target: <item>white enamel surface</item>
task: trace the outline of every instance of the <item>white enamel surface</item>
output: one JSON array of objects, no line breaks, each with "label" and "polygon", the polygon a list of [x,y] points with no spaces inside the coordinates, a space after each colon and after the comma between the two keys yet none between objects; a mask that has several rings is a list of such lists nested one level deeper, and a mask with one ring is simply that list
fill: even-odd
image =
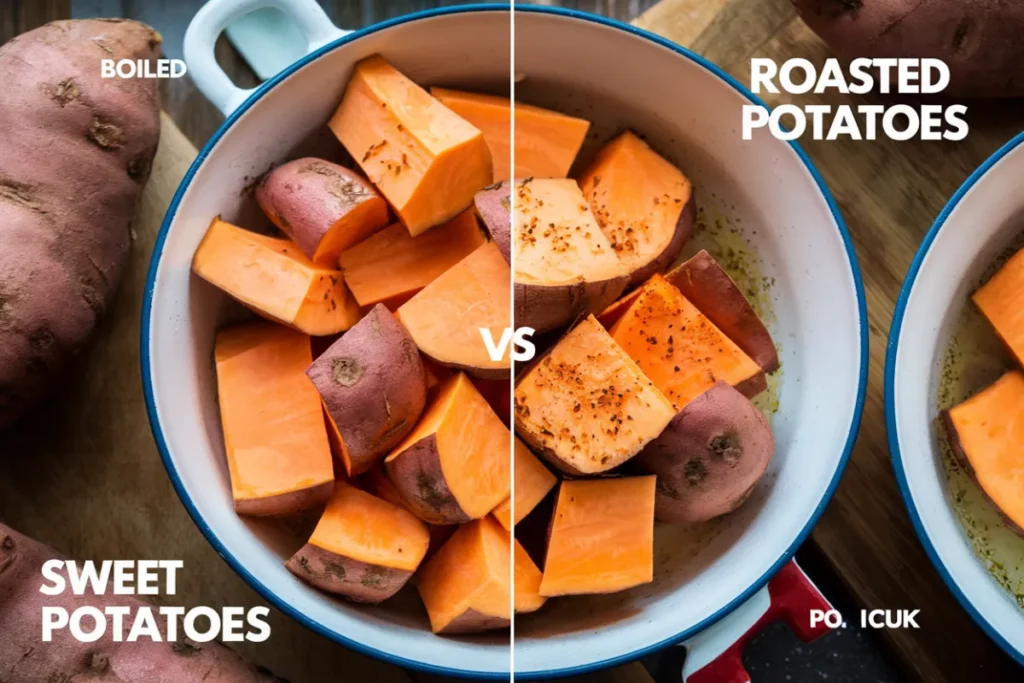
[{"label": "white enamel surface", "polygon": [[[528,630],[516,641],[516,673],[562,670],[625,657],[705,624],[766,576],[807,527],[837,473],[856,408],[861,355],[859,314],[851,265],[835,221],[810,172],[791,147],[764,134],[749,142],[739,140],[740,111],[746,99],[720,78],[673,51],[627,33],[579,19],[522,12],[517,15],[517,68],[526,78],[518,87],[611,127],[628,124],[642,131],[698,183],[698,202],[740,220],[750,232],[765,275],[775,279],[773,333],[782,349],[783,377],[775,423],[778,450],[769,475],[750,500],[696,556],[682,538],[661,528],[655,583],[615,596],[553,600],[541,614],[550,614],[546,638]],[[322,127],[339,100],[353,62],[378,51],[418,82],[474,89],[508,82],[508,17],[500,12],[475,12],[426,18],[377,31],[335,49],[281,82],[235,122],[203,162],[175,214],[156,276],[149,343],[155,406],[172,464],[205,525],[260,586],[327,631],[383,653],[435,666],[482,672],[508,671],[508,652],[501,638],[456,640],[431,636],[414,596],[400,604],[367,609],[332,600],[296,580],[281,565],[295,541],[266,524],[240,520],[232,509],[222,447],[211,358],[213,334],[227,308],[225,298],[190,274],[190,258],[214,215],[250,226],[256,219],[240,191],[273,164],[294,155]]]},{"label": "white enamel surface", "polygon": [[951,505],[934,422],[938,411],[936,401],[942,359],[958,316],[967,302],[973,286],[1024,226],[1024,196],[1020,184],[1024,174],[1024,145],[1019,145],[989,169],[952,210],[925,256],[909,296],[900,333],[891,390],[899,448],[907,486],[922,527],[946,572],[978,614],[1024,658],[1024,611],[981,565]]},{"label": "white enamel surface", "polygon": [[576,19],[519,12],[516,18],[517,97],[540,104],[557,104],[561,109],[595,120],[603,129],[632,126],[697,182],[697,205],[716,208],[745,230],[761,260],[763,274],[777,281],[771,292],[777,319],[771,330],[782,350],[783,378],[774,422],[777,450],[769,476],[717,537],[692,558],[693,545],[668,528],[659,528],[655,583],[615,596],[570,599],[545,606],[544,623],[533,636],[527,624],[516,632],[516,673],[570,668],[620,657],[674,637],[708,619],[761,579],[801,534],[836,474],[856,409],[861,351],[858,305],[851,266],[833,215],[806,166],[790,146],[764,133],[745,143],[740,134],[741,107],[749,101],[711,72],[669,49],[612,28]]},{"label": "white enamel surface", "polygon": [[329,631],[383,653],[434,666],[481,672],[509,671],[508,633],[473,639],[441,638],[430,634],[424,611],[413,594],[396,606],[363,608],[331,599],[299,581],[283,568],[283,560],[296,549],[294,540],[270,524],[243,520],[233,510],[222,444],[212,363],[213,334],[227,307],[225,297],[190,273],[190,260],[214,215],[247,226],[253,226],[252,202],[243,199],[243,188],[275,163],[290,158],[297,145],[315,155],[319,144],[334,144],[324,126],[338,104],[354,62],[379,52],[418,82],[470,88],[507,82],[509,51],[509,14],[495,11],[438,16],[385,29],[339,47],[282,81],[240,117],[210,152],[190,184],[178,208],[164,246],[153,295],[150,347],[155,405],[171,459],[186,493],[214,534],[256,580],[290,606]]}]

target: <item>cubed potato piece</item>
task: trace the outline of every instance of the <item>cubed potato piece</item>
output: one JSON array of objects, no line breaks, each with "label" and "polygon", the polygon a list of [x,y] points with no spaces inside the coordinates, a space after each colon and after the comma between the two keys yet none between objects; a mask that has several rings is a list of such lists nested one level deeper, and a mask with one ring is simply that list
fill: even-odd
[{"label": "cubed potato piece", "polygon": [[511,499],[507,499],[493,510],[493,516],[509,531],[538,505],[557,483],[557,477],[553,474],[534,456],[520,439],[516,438],[514,444],[514,494],[515,502],[514,519],[512,518]]},{"label": "cubed potato piece", "polygon": [[572,475],[595,474],[608,471],[629,460],[665,428],[676,412],[671,403],[591,315],[563,337],[552,349],[518,380],[515,391],[514,409],[517,434],[538,454],[559,470]]},{"label": "cubed potato piece", "polygon": [[644,286],[635,301],[610,330],[611,336],[679,410],[721,379],[735,386],[762,373],[762,369],[661,275],[654,275]]},{"label": "cubed potato piece", "polygon": [[388,475],[412,511],[424,521],[434,524],[456,524],[483,517],[509,496],[511,434],[465,374],[459,373],[444,382],[415,429],[384,461]]},{"label": "cubed potato piece", "polygon": [[317,393],[303,374],[312,357],[309,336],[263,321],[221,330],[216,336],[215,360],[221,421],[235,507],[239,513],[249,515],[286,515],[323,504],[331,494],[334,475],[327,435]]},{"label": "cubed potato piece", "polygon": [[943,414],[943,419],[954,452],[991,501],[1009,522],[1015,531],[1024,536],[1024,372],[1013,370],[1003,375],[996,383]]},{"label": "cubed potato piece", "polygon": [[674,262],[692,233],[695,209],[691,183],[677,168],[657,153],[631,131],[627,130],[605,145],[580,179],[580,187],[604,233],[608,238],[614,251],[631,272],[628,287],[644,282],[653,274],[662,272]]},{"label": "cubed potato piece", "polygon": [[360,310],[344,282],[340,271],[333,267],[316,266],[292,241],[262,235],[227,223],[217,218],[212,223],[193,258],[192,268],[197,275],[267,319],[287,325],[306,334],[320,336],[335,334],[351,328],[360,319]]},{"label": "cubed potato piece", "polygon": [[490,516],[463,524],[444,545],[423,567],[418,576],[417,587],[430,619],[432,632],[442,634],[461,634],[508,627],[511,621],[510,550],[510,535]]},{"label": "cubed potato piece", "polygon": [[576,594],[613,593],[650,582],[653,578],[653,550],[655,491],[655,476],[586,480],[563,481],[560,486],[550,530],[550,536],[539,594],[547,597]]},{"label": "cubed potato piece", "polygon": [[379,56],[371,56],[355,66],[341,103],[329,122],[330,128],[381,193],[385,196],[412,236],[453,218],[472,204],[474,194],[492,182],[492,163],[487,144],[481,131],[450,110]]},{"label": "cubed potato piece", "polygon": [[974,303],[988,320],[1019,363],[1024,364],[1024,249],[1010,258],[1007,262],[990,280],[973,295]]},{"label": "cubed potato piece", "polygon": [[513,184],[513,242],[515,250],[515,319],[517,327],[529,326],[540,333],[564,327],[583,315],[599,313],[621,294],[629,279],[629,270],[618,258],[608,239],[602,231],[575,181],[567,179],[523,179]]},{"label": "cubed potato piece", "polygon": [[383,305],[378,304],[357,324],[324,352],[308,368],[307,375],[323,401],[337,454],[350,476],[367,471],[411,432],[424,409],[426,401],[426,376],[421,358],[413,342],[403,327]]},{"label": "cubed potato piece", "polygon": [[419,566],[427,551],[430,538],[426,526],[406,510],[343,482],[339,482],[317,526],[307,544],[286,563],[286,567],[300,579],[320,589],[362,603],[380,603],[398,592]]},{"label": "cubed potato piece", "polygon": [[338,258],[342,251],[387,226],[389,219],[388,205],[367,180],[351,170],[325,160],[307,157],[284,163],[267,173],[256,188],[255,197],[268,218],[292,240],[313,263],[335,269],[338,265]]},{"label": "cubed potato piece", "polygon": [[516,613],[529,613],[534,612],[541,608],[548,598],[539,594],[542,577],[542,573],[519,542],[513,538],[514,548],[513,566],[514,582],[514,609]]}]

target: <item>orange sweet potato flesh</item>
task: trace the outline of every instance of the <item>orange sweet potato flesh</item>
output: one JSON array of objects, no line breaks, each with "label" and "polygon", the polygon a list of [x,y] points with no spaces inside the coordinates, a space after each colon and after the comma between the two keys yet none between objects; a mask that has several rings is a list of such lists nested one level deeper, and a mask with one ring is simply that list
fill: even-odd
[{"label": "orange sweet potato flesh", "polygon": [[485,515],[510,495],[510,433],[464,373],[459,373],[445,381],[415,428],[384,461],[388,475],[411,510],[424,521],[435,524],[462,523]]},{"label": "orange sweet potato flesh", "polygon": [[513,185],[513,239],[515,271],[515,318],[517,327],[528,326],[539,332],[546,332],[569,324],[582,315],[600,312],[621,294],[629,279],[629,270],[619,259],[602,231],[575,181],[567,179],[524,179]]},{"label": "orange sweet potato flesh", "polygon": [[[566,178],[590,126],[588,121],[538,107],[517,102],[515,106],[515,178]],[[510,98],[451,90],[434,87],[430,94],[482,131],[492,155],[495,183],[510,178]]]},{"label": "orange sweet potato flesh", "polygon": [[486,242],[433,281],[397,310],[396,314],[422,353],[441,365],[458,369],[484,379],[506,379],[510,377],[511,365],[508,348],[499,360],[491,360],[480,331],[481,327],[490,329],[493,341],[497,342],[511,323],[510,298],[510,267],[493,242]]},{"label": "orange sweet potato flesh", "polygon": [[[770,334],[740,289],[715,259],[705,250],[701,250],[691,258],[665,274],[664,279],[674,286],[716,326],[760,366],[764,372],[771,373],[779,368],[778,353]],[[641,289],[636,289],[614,303],[598,316],[599,321],[608,329],[613,325],[639,296]]]},{"label": "orange sweet potato flesh", "polygon": [[1005,374],[993,385],[961,404],[944,413],[943,417],[954,451],[994,504],[1019,532],[1024,536],[1024,372],[1015,370]]},{"label": "orange sweet potato flesh", "polygon": [[286,567],[301,579],[323,590],[341,595],[357,602],[378,603],[394,595],[418,568],[428,549],[429,533],[425,525],[406,510],[343,482],[338,482],[322,516],[307,544],[287,562]]},{"label": "orange sweet potato flesh", "polygon": [[989,321],[1019,363],[1024,364],[1024,249],[1016,254],[998,271],[994,277],[973,295],[973,301]]},{"label": "orange sweet potato flesh", "polygon": [[340,270],[314,265],[290,240],[271,237],[252,232],[215,218],[193,258],[192,268],[195,273],[265,318],[284,324],[310,335],[321,336],[335,334],[353,326],[360,319],[360,309],[344,282]]},{"label": "orange sweet potato flesh", "polygon": [[514,547],[513,566],[514,590],[514,609],[516,613],[528,613],[537,611],[546,602],[547,598],[540,595],[539,591],[542,578],[542,573],[519,542],[513,538]]},{"label": "orange sweet potato flesh", "polygon": [[478,248],[486,239],[472,210],[467,210],[446,223],[413,238],[401,224],[396,223],[343,252],[340,258],[340,266],[344,274],[345,281],[359,305],[365,307],[382,302],[394,311],[439,276]]},{"label": "orange sweet potato flesh", "polygon": [[[378,465],[360,476],[358,480],[359,487],[371,494],[392,504],[414,513],[388,477],[382,465]],[[454,532],[457,527],[453,525],[432,525],[427,525],[430,537],[430,542],[425,558],[429,557],[446,542]]]},{"label": "orange sweet potato flesh", "polygon": [[539,594],[546,597],[575,594],[612,593],[650,582],[653,577],[653,539],[655,496],[655,476],[565,481],[561,484],[551,525],[550,537]]},{"label": "orange sweet potato flesh", "polygon": [[678,409],[709,389],[720,379],[736,386],[760,374],[762,369],[661,275],[654,275],[644,286],[634,302],[609,331],[612,337]]},{"label": "orange sweet potato flesh", "polygon": [[417,587],[430,618],[431,628],[434,633],[447,634],[469,633],[508,627],[511,619],[511,603],[509,534],[490,516],[464,524],[422,568],[418,575]]},{"label": "orange sweet potato flesh", "polygon": [[324,503],[330,495],[334,479],[333,465],[319,397],[305,376],[305,370],[311,361],[311,349],[308,336],[287,328],[261,321],[223,330],[216,335],[215,360],[220,412],[235,508],[239,513],[251,515],[278,515],[289,514]]},{"label": "orange sweet potato flesh", "polygon": [[671,403],[593,317],[589,316],[568,333],[540,360],[517,381],[514,399],[516,432],[534,452],[565,473],[577,475],[606,472],[629,460],[666,427],[676,413]]},{"label": "orange sweet potato flesh", "polygon": [[628,129],[603,147],[580,180],[580,187],[601,227],[619,258],[631,270],[630,285],[641,283],[655,273],[664,271],[676,258],[692,233],[695,210],[691,183],[677,168],[658,154]]},{"label": "orange sweet potato flesh", "polygon": [[514,444],[514,486],[513,491],[515,506],[513,519],[510,499],[506,500],[493,510],[492,514],[507,530],[512,531],[515,525],[531,512],[557,483],[557,478],[534,456],[520,439],[516,438]]},{"label": "orange sweet potato flesh", "polygon": [[492,182],[491,156],[483,135],[478,129],[450,110],[379,56],[371,56],[356,65],[340,105],[329,122],[330,128],[392,207],[411,235],[417,235],[452,218],[471,205],[476,192]]},{"label": "orange sweet potato flesh", "polygon": [[473,378],[473,383],[494,411],[506,426],[510,426],[511,420],[511,379],[505,379],[492,380]]}]

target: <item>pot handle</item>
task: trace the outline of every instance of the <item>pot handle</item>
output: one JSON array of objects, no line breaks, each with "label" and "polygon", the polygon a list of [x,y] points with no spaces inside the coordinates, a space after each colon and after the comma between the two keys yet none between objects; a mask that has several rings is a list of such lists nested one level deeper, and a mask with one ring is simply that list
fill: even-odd
[{"label": "pot handle", "polygon": [[227,117],[256,90],[244,89],[235,85],[217,63],[214,51],[217,38],[228,26],[259,10],[274,8],[290,16],[298,26],[305,43],[303,54],[307,54],[347,34],[333,24],[316,0],[209,0],[196,14],[189,25],[184,38],[184,55],[188,71],[199,90]]},{"label": "pot handle", "polygon": [[[743,665],[742,656],[746,644],[766,626],[781,618],[802,641],[811,642],[832,629],[822,621],[813,626],[810,622],[810,610],[829,610],[833,607],[797,564],[791,559],[769,582],[742,605],[718,622],[681,645],[687,650],[681,673],[681,683],[750,683],[750,677]],[[676,683],[680,680],[677,668],[673,674],[658,679],[659,683]]]}]

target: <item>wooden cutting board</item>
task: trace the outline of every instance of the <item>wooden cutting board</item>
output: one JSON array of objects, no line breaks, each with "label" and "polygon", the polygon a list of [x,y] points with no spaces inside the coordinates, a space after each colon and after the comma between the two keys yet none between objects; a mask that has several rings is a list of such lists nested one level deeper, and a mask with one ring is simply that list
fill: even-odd
[{"label": "wooden cutting board", "polygon": [[[894,478],[887,443],[884,414],[883,371],[888,332],[899,289],[920,242],[943,206],[969,174],[1001,145],[1024,128],[1024,102],[968,102],[969,134],[961,143],[913,141],[800,141],[833,193],[851,234],[864,276],[870,331],[869,387],[860,435],[837,493],[811,537],[863,608],[920,608],[920,630],[888,630],[879,632],[909,676],[927,683],[1020,680],[1021,671],[968,617],[932,567],[914,532]],[[634,23],[703,54],[743,83],[749,83],[750,57],[788,58],[803,57],[818,65],[833,54],[797,16],[789,0],[662,0]],[[768,104],[860,104],[885,102],[877,97],[811,94],[766,96]]]}]

